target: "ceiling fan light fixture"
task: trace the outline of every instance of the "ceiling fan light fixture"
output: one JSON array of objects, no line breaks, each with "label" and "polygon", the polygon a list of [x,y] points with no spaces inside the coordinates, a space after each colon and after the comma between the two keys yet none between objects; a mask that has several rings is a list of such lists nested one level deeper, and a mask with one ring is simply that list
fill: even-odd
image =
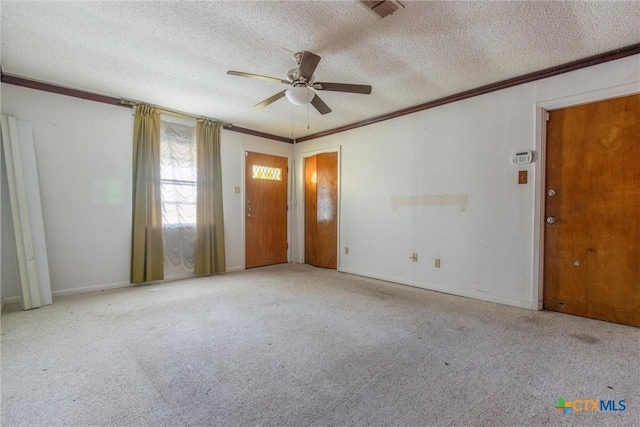
[{"label": "ceiling fan light fixture", "polygon": [[301,86],[297,87],[292,87],[286,90],[285,94],[287,98],[292,104],[297,105],[303,105],[307,104],[311,102],[315,96],[315,92],[311,90],[305,86]]}]

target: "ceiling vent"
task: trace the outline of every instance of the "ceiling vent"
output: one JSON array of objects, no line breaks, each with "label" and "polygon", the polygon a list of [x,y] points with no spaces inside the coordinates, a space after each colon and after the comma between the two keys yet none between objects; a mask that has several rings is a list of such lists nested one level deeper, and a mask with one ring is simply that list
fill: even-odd
[{"label": "ceiling vent", "polygon": [[399,1],[395,0],[360,0],[359,2],[368,9],[381,18],[385,17],[404,7]]}]

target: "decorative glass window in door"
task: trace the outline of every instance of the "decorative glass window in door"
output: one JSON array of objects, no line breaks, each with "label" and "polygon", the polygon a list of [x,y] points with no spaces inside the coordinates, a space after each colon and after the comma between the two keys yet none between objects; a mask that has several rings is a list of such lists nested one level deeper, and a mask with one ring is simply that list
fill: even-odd
[{"label": "decorative glass window in door", "polygon": [[273,180],[282,181],[282,169],[280,168],[268,167],[270,166],[253,165],[253,169],[252,178],[256,179]]}]

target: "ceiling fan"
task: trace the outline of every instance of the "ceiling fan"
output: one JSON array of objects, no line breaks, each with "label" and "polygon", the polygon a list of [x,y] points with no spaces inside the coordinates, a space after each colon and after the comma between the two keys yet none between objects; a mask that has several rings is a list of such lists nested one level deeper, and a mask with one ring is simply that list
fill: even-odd
[{"label": "ceiling fan", "polygon": [[294,53],[294,59],[299,66],[288,71],[286,80],[277,78],[242,72],[236,71],[228,71],[227,74],[236,76],[245,77],[286,84],[291,86],[290,88],[282,91],[270,97],[255,105],[259,109],[267,106],[281,98],[286,96],[290,102],[296,105],[302,105],[310,103],[322,114],[326,114],[332,111],[322,99],[317,95],[315,91],[333,91],[364,94],[370,94],[372,89],[370,85],[363,85],[339,83],[317,82],[314,79],[314,73],[321,57],[308,51]]}]

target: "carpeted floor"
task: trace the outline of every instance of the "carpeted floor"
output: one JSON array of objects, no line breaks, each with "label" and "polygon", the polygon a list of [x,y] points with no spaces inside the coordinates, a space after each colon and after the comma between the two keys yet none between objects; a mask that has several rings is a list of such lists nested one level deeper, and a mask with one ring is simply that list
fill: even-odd
[{"label": "carpeted floor", "polygon": [[[205,278],[56,298],[53,305],[26,312],[10,305],[2,315],[2,425],[221,425],[230,426],[263,425],[305,426],[310,425],[640,425],[640,329],[549,312],[536,312],[462,298],[301,265],[287,264]],[[577,399],[625,401],[626,411],[570,411],[566,415],[554,408],[560,396],[568,402]]]}]

